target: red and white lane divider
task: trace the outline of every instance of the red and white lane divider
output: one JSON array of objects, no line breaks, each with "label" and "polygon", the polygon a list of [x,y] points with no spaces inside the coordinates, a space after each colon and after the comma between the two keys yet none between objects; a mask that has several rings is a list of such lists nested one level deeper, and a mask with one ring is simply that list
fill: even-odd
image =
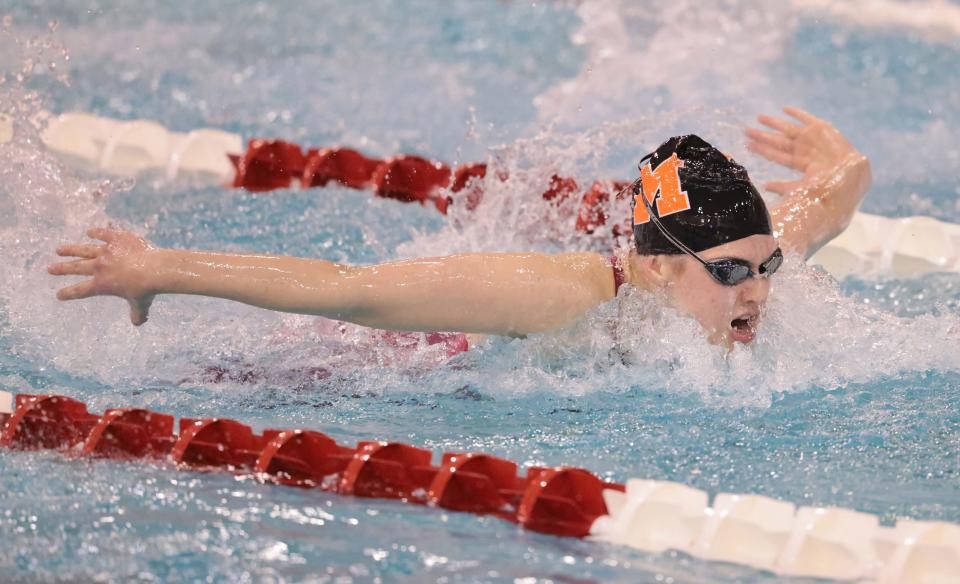
[{"label": "red and white lane divider", "polygon": [[[250,140],[244,149],[242,136],[208,128],[184,133],[171,132],[154,122],[144,120],[120,121],[77,112],[55,116],[49,115],[43,138],[47,146],[66,161],[92,171],[127,176],[145,175],[204,184],[223,184],[254,191],[293,187],[308,188],[337,184],[353,188],[372,190],[379,196],[432,205],[444,214],[452,201],[451,194],[467,189],[465,200],[468,208],[480,204],[486,164],[468,164],[452,170],[447,164],[405,154],[380,161],[348,148],[307,148],[277,140]],[[960,226],[921,216],[894,219],[857,212],[847,230],[809,260],[821,265],[836,276],[913,276],[934,272],[960,272]],[[626,183],[615,181],[597,181],[585,189],[572,179],[554,176],[546,187],[542,197],[560,202],[571,196],[580,196],[581,206],[573,228],[589,233],[608,223],[606,211],[610,197]],[[12,137],[12,127],[8,121],[0,119],[0,144]],[[628,224],[614,224],[611,229],[614,234],[625,233]]]},{"label": "red and white lane divider", "polygon": [[436,465],[430,451],[397,442],[363,441],[354,446],[341,445],[320,432],[305,430],[266,430],[259,434],[240,422],[223,418],[181,419],[175,432],[173,416],[138,408],[110,409],[102,415],[91,414],[84,403],[62,396],[0,393],[0,448],[15,450],[60,449],[70,456],[173,462],[186,471],[228,472],[253,476],[267,483],[322,490],[347,496],[391,499],[455,511],[496,516],[527,529],[558,536],[585,537],[653,552],[680,550],[705,560],[731,562],[783,575],[878,582],[882,584],[953,582],[960,573],[960,524],[901,520],[893,527],[880,527],[877,516],[844,509],[804,507],[758,495],[718,494],[710,505],[708,493],[673,482],[631,479],[624,485],[606,482],[586,470],[568,467],[528,468],[522,477],[516,463],[484,453],[444,453]]}]

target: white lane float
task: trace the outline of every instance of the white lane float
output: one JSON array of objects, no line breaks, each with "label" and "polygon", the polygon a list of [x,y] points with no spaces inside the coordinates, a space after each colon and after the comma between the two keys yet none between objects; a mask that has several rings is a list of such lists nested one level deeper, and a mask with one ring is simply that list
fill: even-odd
[{"label": "white lane float", "polygon": [[5,391],[0,391],[0,416],[9,415],[13,413],[14,409],[14,399],[13,394]]},{"label": "white lane float", "polygon": [[701,531],[688,551],[695,556],[708,560],[725,561],[749,566],[771,572],[792,530],[795,508],[793,504],[759,495],[743,495],[722,493],[717,496],[712,507],[705,508],[703,512],[707,519]]},{"label": "white lane float", "polygon": [[960,580],[960,524],[901,520],[893,527],[881,527],[878,516],[840,508],[795,507],[792,503],[757,495],[720,493],[709,506],[707,493],[678,483],[629,479],[624,492],[605,490],[604,495],[609,515],[598,518],[591,529],[591,539],[622,545],[649,552],[676,550],[704,560],[733,563],[784,576],[893,584],[947,584]]},{"label": "white lane float", "polygon": [[869,514],[838,508],[823,508],[801,507],[797,512],[791,533],[776,562],[775,571],[790,576],[852,580],[864,579],[878,564],[877,555],[871,541],[880,532],[878,517]]},{"label": "white lane float", "polygon": [[902,582],[917,582],[927,584],[943,584],[960,581],[960,525],[938,522],[899,521],[893,538],[897,546],[889,561],[889,567],[879,578],[880,584],[898,584]]},{"label": "white lane float", "polygon": [[593,537],[598,540],[624,544],[647,551],[662,552],[671,549],[688,549],[706,522],[704,511],[708,506],[708,494],[704,491],[674,482],[633,479],[626,481],[626,491],[605,490],[603,494],[609,515],[598,519],[592,529]]},{"label": "white lane float", "polygon": [[[230,183],[236,170],[229,156],[244,153],[244,140],[240,135],[213,129],[199,129],[186,133],[171,132],[156,122],[144,120],[123,121],[74,112],[55,116],[49,115],[42,137],[47,146],[69,164],[87,170],[121,176],[153,176],[168,181],[186,181],[192,184],[219,185]],[[960,272],[960,226],[924,216],[891,218],[857,212],[848,228],[811,258],[810,263],[820,265],[837,278],[853,275],[861,277],[910,277],[937,272]],[[10,139],[13,131],[9,120],[0,119],[0,143]]]},{"label": "white lane float", "polygon": [[944,222],[930,217],[920,216],[901,218],[890,218],[859,212],[854,216],[848,228],[811,258],[809,263],[821,265],[837,278],[855,275],[863,277],[882,276],[909,277],[938,272],[960,272],[960,225]]},{"label": "white lane float", "polygon": [[235,169],[226,154],[244,151],[244,144],[240,135],[213,129],[199,129],[186,133],[172,132],[156,122],[145,120],[122,121],[74,112],[48,118],[42,137],[45,144],[68,164],[87,170],[99,171],[116,176],[158,175],[168,181],[185,180],[194,183],[215,185],[227,182]]}]

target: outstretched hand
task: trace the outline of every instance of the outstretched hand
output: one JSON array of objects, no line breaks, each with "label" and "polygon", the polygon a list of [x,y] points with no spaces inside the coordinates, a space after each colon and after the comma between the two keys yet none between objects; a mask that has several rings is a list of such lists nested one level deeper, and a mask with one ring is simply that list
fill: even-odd
[{"label": "outstretched hand", "polygon": [[126,299],[130,306],[130,317],[133,324],[139,326],[147,321],[149,309],[155,295],[148,282],[153,270],[150,263],[156,250],[146,240],[131,232],[112,228],[94,228],[87,231],[88,237],[102,241],[102,244],[80,243],[62,245],[56,249],[58,256],[76,258],[70,261],[51,264],[47,269],[50,274],[61,276],[86,276],[90,278],[60,289],[57,293],[58,300],[73,300],[99,296],[116,296]]},{"label": "outstretched hand", "polygon": [[783,109],[793,120],[761,115],[757,120],[770,130],[751,128],[746,130],[750,150],[774,162],[803,173],[800,179],[765,183],[765,188],[784,196],[782,203],[770,211],[777,235],[785,248],[791,248],[805,257],[809,257],[847,227],[871,184],[872,177],[869,160],[849,143],[839,131],[829,123],[797,108],[788,107]]},{"label": "outstretched hand", "polygon": [[801,179],[767,182],[764,187],[785,197],[798,192],[822,186],[848,167],[867,165],[866,158],[850,144],[838,130],[828,122],[798,108],[787,107],[782,110],[794,120],[783,119],[765,115],[758,116],[758,121],[770,130],[747,128],[748,149],[776,163],[803,173]]}]

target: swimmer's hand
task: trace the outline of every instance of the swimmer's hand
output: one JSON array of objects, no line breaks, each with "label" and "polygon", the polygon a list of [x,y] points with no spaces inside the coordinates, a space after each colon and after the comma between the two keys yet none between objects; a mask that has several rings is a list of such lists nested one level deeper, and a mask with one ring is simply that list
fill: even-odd
[{"label": "swimmer's hand", "polygon": [[808,257],[846,228],[871,184],[871,172],[869,160],[861,153],[830,123],[798,108],[787,107],[783,109],[793,120],[761,115],[757,120],[770,130],[751,128],[746,129],[748,149],[772,161],[802,173],[800,179],[768,182],[763,187],[784,197],[784,201],[770,212],[782,244],[795,250]]},{"label": "swimmer's hand", "polygon": [[86,280],[60,289],[57,293],[58,300],[72,300],[88,298],[95,296],[116,296],[126,299],[130,307],[130,319],[133,324],[139,326],[147,321],[149,309],[155,295],[149,284],[153,257],[158,251],[145,240],[132,232],[105,228],[94,228],[87,231],[89,238],[100,240],[103,244],[82,243],[62,245],[56,249],[58,256],[77,258],[71,261],[52,264],[47,268],[50,274],[64,276],[89,276]]}]

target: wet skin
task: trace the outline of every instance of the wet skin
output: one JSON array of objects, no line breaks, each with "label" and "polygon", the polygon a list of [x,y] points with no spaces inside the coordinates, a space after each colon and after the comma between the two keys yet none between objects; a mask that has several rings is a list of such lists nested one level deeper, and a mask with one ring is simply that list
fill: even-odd
[{"label": "wet skin", "polygon": [[[770,279],[765,277],[750,278],[735,286],[725,286],[714,280],[704,267],[692,257],[686,255],[668,256],[641,256],[631,253],[629,280],[635,285],[648,290],[664,290],[673,306],[697,320],[704,329],[710,342],[731,348],[734,342],[750,343],[755,336],[770,289]],[[755,235],[705,250],[699,254],[704,260],[739,259],[749,262],[754,273],[758,272],[759,267],[777,248],[777,239],[768,235]],[[747,319],[747,326],[735,328],[732,322],[737,319]]]}]

